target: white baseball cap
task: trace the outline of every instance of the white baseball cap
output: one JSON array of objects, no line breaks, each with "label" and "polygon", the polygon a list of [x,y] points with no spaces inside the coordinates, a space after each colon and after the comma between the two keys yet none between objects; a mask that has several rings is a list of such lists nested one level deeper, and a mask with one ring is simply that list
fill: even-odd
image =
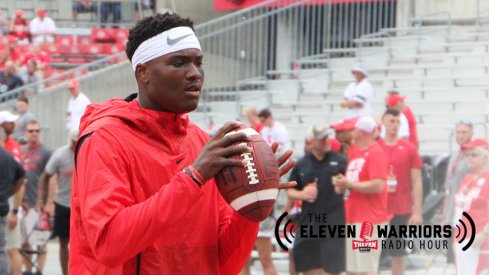
[{"label": "white baseball cap", "polygon": [[329,134],[326,127],[324,127],[320,125],[315,125],[308,128],[306,134],[306,139],[309,140],[321,140],[328,136]]},{"label": "white baseball cap", "polygon": [[368,76],[368,72],[367,68],[363,65],[359,63],[357,63],[351,70],[352,72],[357,71],[355,72],[360,72],[366,76]]},{"label": "white baseball cap", "polygon": [[355,128],[361,130],[365,132],[371,133],[372,132],[377,128],[377,124],[375,120],[369,116],[363,116],[359,118],[355,124]]},{"label": "white baseball cap", "polygon": [[5,122],[15,122],[18,118],[20,116],[16,115],[15,115],[8,111],[0,111],[0,124],[4,123]]}]

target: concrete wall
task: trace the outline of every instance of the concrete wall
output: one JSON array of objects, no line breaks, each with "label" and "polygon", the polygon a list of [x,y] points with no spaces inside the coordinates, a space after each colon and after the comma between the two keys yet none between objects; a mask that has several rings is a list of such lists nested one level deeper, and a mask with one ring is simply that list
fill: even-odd
[{"label": "concrete wall", "polygon": [[[66,121],[66,115],[67,105],[70,95],[66,85],[60,85],[42,93],[29,97],[30,103],[30,110],[35,116],[40,123],[43,129],[42,136],[43,143],[51,148],[56,148],[66,143],[67,138]],[[113,98],[122,98],[138,90],[135,82],[132,70],[127,61],[123,63],[116,65],[86,76],[80,79],[81,91],[87,95],[92,102],[99,102]]]},{"label": "concrete wall", "polygon": [[172,10],[180,15],[185,17],[189,17],[197,24],[205,22],[217,17],[227,14],[223,12],[218,12],[214,10],[214,0],[156,0],[157,11],[166,10]]}]

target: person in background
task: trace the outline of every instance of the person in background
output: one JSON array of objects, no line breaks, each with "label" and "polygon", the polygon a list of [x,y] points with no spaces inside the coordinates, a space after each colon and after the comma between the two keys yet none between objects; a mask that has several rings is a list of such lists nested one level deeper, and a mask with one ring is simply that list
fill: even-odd
[{"label": "person in background", "polygon": [[[40,179],[39,184],[37,200],[37,208],[41,209],[46,212],[52,217],[54,216],[53,236],[58,236],[60,246],[59,257],[63,275],[68,275],[69,243],[70,217],[70,199],[72,183],[72,177],[74,154],[74,147],[80,131],[76,128],[70,130],[69,135],[69,144],[57,149],[50,158]],[[53,175],[57,176],[55,181],[50,181]],[[47,194],[43,193],[47,189]]]},{"label": "person in background", "polygon": [[22,163],[22,153],[21,146],[14,140],[12,136],[15,130],[15,123],[19,117],[18,115],[14,115],[8,111],[0,111],[0,125],[6,133],[7,138],[4,142],[4,148],[11,153],[13,157],[18,161],[16,162]]},{"label": "person in background", "polygon": [[10,60],[5,63],[4,72],[0,71],[0,93],[4,93],[8,91],[12,90],[21,86],[24,84],[22,80],[17,73],[17,70],[13,61]]},{"label": "person in background", "polygon": [[[290,175],[289,180],[299,183],[292,189],[287,190],[288,196],[292,201],[302,201],[302,211],[299,217],[298,228],[309,227],[318,232],[321,223],[311,219],[311,215],[320,214],[327,215],[329,224],[345,225],[343,197],[335,192],[332,182],[332,177],[345,173],[347,162],[346,157],[340,153],[331,150],[331,142],[326,127],[316,125],[307,130],[307,139],[312,141],[312,150],[297,162]],[[293,251],[296,271],[308,275],[333,274],[339,274],[345,271],[345,240],[338,238],[304,239],[298,234],[294,241],[294,247]]]},{"label": "person in background", "polygon": [[249,107],[245,109],[245,114],[247,119],[250,124],[251,127],[259,133],[261,133],[262,129],[263,129],[264,125],[261,121],[259,116],[258,115],[256,108],[252,107]]},{"label": "person in background", "polygon": [[482,274],[486,274],[489,270],[489,170],[489,146],[486,140],[480,139],[476,139],[461,146],[464,151],[466,151],[467,163],[469,172],[463,179],[455,196],[455,212],[452,223],[458,225],[463,218],[464,211],[471,217],[475,225],[475,228],[468,226],[466,233],[470,236],[475,232],[475,238],[471,246],[465,251],[463,249],[472,239],[470,238],[460,239],[460,242],[454,239],[456,262],[456,266],[457,274],[471,275]]},{"label": "person in background", "polygon": [[389,108],[394,108],[399,110],[405,117],[407,121],[409,131],[408,138],[410,142],[418,148],[419,144],[418,136],[417,131],[417,124],[415,115],[411,109],[404,101],[407,97],[401,95],[396,91],[389,91],[388,96],[386,99],[386,106]]},{"label": "person in background", "polygon": [[98,10],[97,4],[92,0],[74,0],[72,3],[73,5],[72,9],[72,13],[74,21],[78,21],[78,14],[81,13],[93,13],[97,14]]},{"label": "person in background", "polygon": [[[397,230],[401,226],[422,224],[422,203],[423,195],[421,171],[423,164],[416,147],[407,140],[399,139],[398,134],[400,127],[400,111],[396,109],[388,109],[384,112],[383,119],[383,125],[385,128],[385,139],[378,139],[378,144],[382,147],[387,157],[389,165],[388,186],[388,212],[393,216],[390,221],[390,226]],[[406,253],[405,249],[388,248],[381,251],[392,257],[392,275],[404,275],[404,256]],[[388,238],[387,243],[403,242],[403,238]]]},{"label": "person in background", "polygon": [[272,114],[269,109],[262,109],[258,114],[258,116],[264,125],[264,127],[261,132],[262,136],[269,145],[276,143],[280,145],[276,154],[280,155],[286,152],[290,148],[290,144],[286,127],[281,123],[277,121],[273,118]]},{"label": "person in background", "polygon": [[[26,177],[25,194],[23,200],[23,207],[25,211],[25,216],[29,214],[32,210],[37,212],[36,206],[39,182],[40,177],[51,155],[51,150],[42,144],[40,139],[41,129],[40,125],[37,121],[33,120],[27,123],[25,133],[26,144],[22,148],[24,169],[26,170]],[[45,252],[39,256],[39,269],[41,273],[46,262],[47,252],[47,246],[44,246],[36,248]],[[27,272],[32,272],[32,267],[29,261],[25,263]],[[31,248],[30,244],[26,244],[26,248]],[[24,241],[28,239],[27,236],[23,236]],[[28,232],[22,232],[26,234]]]},{"label": "person in background", "polygon": [[17,212],[19,208],[10,208],[8,199],[9,197],[18,198],[18,195],[24,182],[25,171],[20,163],[16,161],[8,151],[4,147],[4,143],[7,138],[7,133],[0,127],[0,211],[0,274],[4,274],[21,275],[21,269],[17,266],[12,265],[12,263],[17,263],[11,261],[11,268],[9,273],[6,253],[11,251],[10,247],[13,241],[12,236],[8,234],[8,231],[18,226]]},{"label": "person in background", "polygon": [[[353,145],[349,150],[349,160],[346,175],[339,175],[333,178],[333,183],[335,187],[335,191],[340,194],[344,194],[346,219],[347,225],[355,225],[357,233],[361,231],[362,223],[366,221],[370,222],[375,228],[371,240],[379,240],[376,230],[378,225],[384,226],[388,224],[389,216],[387,209],[388,198],[386,181],[388,176],[388,161],[384,151],[376,141],[377,122],[369,116],[362,116],[355,122],[355,129],[351,132]],[[346,271],[350,274],[365,274],[370,275],[377,274],[381,252],[380,250],[373,250],[368,253],[364,253],[352,248],[352,238],[346,238]]]},{"label": "person in background", "polygon": [[[464,145],[472,141],[474,135],[472,122],[464,120],[462,120],[455,125],[455,140],[460,149],[450,154],[447,167],[447,171],[444,184],[445,196],[442,207],[440,224],[456,225],[452,223],[454,217],[455,195],[458,190],[462,180],[469,171],[467,160],[467,152],[462,149]],[[449,247],[447,253],[447,262],[452,264],[455,263],[455,258],[452,242],[449,242]]]},{"label": "person in background", "polygon": [[47,42],[52,44],[55,40],[56,25],[53,19],[47,16],[47,11],[44,9],[39,9],[36,17],[32,19],[29,25],[29,30],[33,44],[41,44]]},{"label": "person in background", "polygon": [[[38,64],[36,60],[29,60],[26,65],[21,67],[19,70],[19,76],[22,80],[24,83],[24,85],[28,85],[34,83],[35,83],[41,79],[42,79],[41,72],[38,68],[37,64]],[[22,93],[25,95],[30,95],[38,92],[38,89],[39,85],[33,85],[35,86],[29,88],[25,88],[24,92]]]},{"label": "person in background", "polygon": [[0,12],[0,35],[5,35],[9,34],[9,21],[7,16],[1,11]]},{"label": "person in background", "polygon": [[80,120],[85,111],[86,107],[91,103],[87,96],[81,92],[79,82],[75,79],[71,79],[68,83],[68,88],[72,98],[68,101],[67,114],[67,122],[66,126],[67,130],[79,127]]},{"label": "person in background", "polygon": [[113,27],[118,27],[117,24],[120,23],[121,17],[121,0],[111,0],[107,1],[103,1],[100,3],[101,21],[103,25],[108,22],[108,18],[111,13],[113,16]]},{"label": "person in background", "polygon": [[20,141],[24,140],[24,135],[27,123],[35,119],[34,115],[29,111],[29,101],[27,97],[21,96],[17,98],[16,105],[16,110],[18,114],[18,118],[15,122],[15,129],[12,136],[16,141]]},{"label": "person in background", "polygon": [[359,118],[354,118],[356,119],[345,119],[337,123],[334,123],[330,125],[331,129],[335,130],[335,135],[336,141],[337,139],[340,144],[340,150],[338,150],[346,156],[348,156],[348,152],[349,148],[352,144],[352,138],[351,133],[355,128],[355,124],[358,119]]},{"label": "person in background", "polygon": [[17,43],[21,44],[25,44],[29,43],[29,23],[24,17],[24,12],[21,10],[17,10],[14,17],[11,21],[9,29],[10,31],[10,35],[11,35],[17,38],[16,39]]},{"label": "person in background", "polygon": [[340,105],[342,108],[346,108],[347,110],[346,118],[349,119],[355,118],[366,115],[368,116],[372,114],[371,106],[374,95],[374,91],[372,86],[367,78],[368,72],[366,68],[361,64],[357,64],[350,70],[355,79],[355,82],[350,83],[347,87],[344,93],[344,98]]}]

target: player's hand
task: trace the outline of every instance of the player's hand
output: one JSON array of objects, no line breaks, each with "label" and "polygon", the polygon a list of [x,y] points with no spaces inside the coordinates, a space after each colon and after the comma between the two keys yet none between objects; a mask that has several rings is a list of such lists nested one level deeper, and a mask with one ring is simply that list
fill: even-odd
[{"label": "player's hand", "polygon": [[7,218],[7,221],[8,227],[10,230],[14,229],[17,224],[18,220],[17,214],[15,214],[12,212],[10,212]]},{"label": "player's hand", "polygon": [[[279,157],[278,156],[277,162],[279,169],[279,178],[288,173],[295,165],[296,161],[294,160],[290,160],[293,154],[293,150],[289,148],[284,154]],[[287,189],[295,187],[297,184],[296,180],[291,182],[285,183],[281,183],[279,187],[279,189]],[[274,154],[275,154],[279,146],[279,144],[277,143],[273,143],[271,147],[272,150]]]},{"label": "player's hand", "polygon": [[54,216],[55,210],[54,202],[48,202],[43,206],[42,210],[47,213],[48,213],[49,216],[52,217]]},{"label": "player's hand", "polygon": [[226,133],[241,126],[242,123],[235,121],[225,123],[208,142],[203,148],[192,165],[202,176],[206,181],[212,178],[225,167],[236,166],[241,166],[245,165],[245,161],[231,158],[232,156],[239,155],[246,152],[252,152],[252,148],[248,147],[246,144],[242,145],[233,145],[237,143],[245,143],[250,140],[245,133],[238,133],[224,137]]},{"label": "player's hand", "polygon": [[301,193],[302,195],[302,200],[307,201],[312,203],[317,199],[318,193],[318,188],[312,183],[308,183],[304,188]]}]

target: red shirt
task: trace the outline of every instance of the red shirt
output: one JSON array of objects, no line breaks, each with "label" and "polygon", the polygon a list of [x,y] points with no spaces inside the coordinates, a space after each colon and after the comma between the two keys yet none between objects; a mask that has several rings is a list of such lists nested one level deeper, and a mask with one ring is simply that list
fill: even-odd
[{"label": "red shirt", "polygon": [[25,28],[28,27],[28,23],[26,19],[22,18],[16,18],[14,22],[14,25],[13,30],[10,34],[18,38],[19,39],[24,39],[29,37],[29,34],[28,29]]},{"label": "red shirt", "polygon": [[409,141],[418,148],[419,143],[418,139],[417,130],[417,125],[415,116],[411,109],[407,106],[406,105],[402,112],[406,117],[408,121],[409,129]]},{"label": "red shirt", "polygon": [[43,51],[41,51],[36,54],[33,52],[29,52],[25,54],[22,64],[24,65],[28,63],[31,60],[36,60],[37,63],[48,63],[50,60],[50,58],[49,54]]},{"label": "red shirt", "polygon": [[80,275],[104,274],[119,275],[136,275],[136,257],[141,252],[141,274],[189,274],[216,275],[238,274],[251,253],[257,235],[259,223],[248,220],[232,209],[221,196],[213,179],[200,187],[187,175],[182,170],[193,162],[209,139],[208,135],[189,121],[187,115],[161,112],[140,108],[137,101],[112,100],[107,102],[89,105],[80,123],[80,136],[90,135],[79,148],[73,179],[71,203],[70,254],[70,273]]},{"label": "red shirt", "polygon": [[4,143],[4,148],[9,152],[10,152],[17,162],[21,163],[22,159],[22,153],[21,146],[13,139],[9,137]]},{"label": "red shirt", "polygon": [[[349,161],[346,176],[349,180],[356,182],[362,182],[374,179],[386,179],[388,174],[387,158],[381,147],[377,143],[373,143],[370,147],[365,150],[360,150],[355,146],[351,146],[349,150]],[[387,210],[387,184],[382,192],[370,194],[362,193],[355,190],[350,190],[349,198],[345,201],[346,223],[353,223],[370,222],[376,224],[388,221],[389,217]]]},{"label": "red shirt", "polygon": [[415,146],[408,141],[400,139],[396,145],[390,146],[386,144],[384,138],[377,141],[383,149],[387,156],[389,171],[392,164],[392,173],[396,176],[397,184],[395,192],[388,192],[388,213],[395,215],[408,214],[412,213],[412,199],[411,195],[412,191],[412,186],[411,169],[421,169],[423,165],[421,158]]}]

